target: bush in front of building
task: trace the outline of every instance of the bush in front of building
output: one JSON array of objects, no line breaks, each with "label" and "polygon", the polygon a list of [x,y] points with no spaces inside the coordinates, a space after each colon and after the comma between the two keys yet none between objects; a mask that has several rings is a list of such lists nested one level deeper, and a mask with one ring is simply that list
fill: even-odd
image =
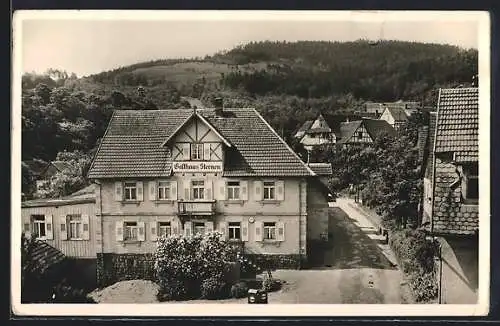
[{"label": "bush in front of building", "polygon": [[394,229],[390,232],[389,241],[389,245],[393,250],[397,257],[401,268],[407,279],[417,302],[427,302],[436,298],[438,293],[438,287],[435,275],[434,258],[437,252],[435,245],[425,239],[425,232],[421,230],[408,229],[400,230]]},{"label": "bush in front of building", "polygon": [[233,285],[232,286],[230,291],[231,293],[231,297],[236,298],[242,298],[247,296],[248,294],[248,290],[249,288],[246,282],[239,281]]},{"label": "bush in front of building", "polygon": [[204,235],[182,236],[178,235],[159,239],[157,248],[154,255],[155,263],[155,270],[157,281],[160,287],[158,296],[159,300],[175,300],[194,299],[201,296],[209,298],[220,298],[224,295],[229,296],[228,284],[225,280],[235,256],[234,249],[226,241],[221,232],[211,232]]}]

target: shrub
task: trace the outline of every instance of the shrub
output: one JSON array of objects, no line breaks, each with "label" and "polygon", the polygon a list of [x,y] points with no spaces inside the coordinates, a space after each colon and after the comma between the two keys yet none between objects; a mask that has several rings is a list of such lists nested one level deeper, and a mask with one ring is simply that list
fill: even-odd
[{"label": "shrub", "polygon": [[82,289],[73,288],[72,286],[64,284],[59,284],[61,285],[56,286],[53,293],[52,302],[57,303],[96,303],[92,298],[88,297],[84,290]]},{"label": "shrub", "polygon": [[163,301],[180,300],[185,300],[188,296],[188,286],[186,286],[185,282],[178,280],[172,280],[160,282],[160,287],[157,296],[158,301],[163,302]]},{"label": "shrub", "polygon": [[201,284],[201,294],[203,298],[208,299],[220,299],[228,297],[227,285],[225,281],[219,276],[215,276],[204,280]]},{"label": "shrub", "polygon": [[231,296],[234,298],[242,298],[247,296],[248,292],[248,287],[247,283],[243,282],[238,282],[231,287]]},{"label": "shrub", "polygon": [[409,282],[416,300],[418,302],[427,302],[432,300],[436,298],[438,294],[438,285],[435,276],[430,273],[421,274],[417,273],[413,273],[409,278]]}]

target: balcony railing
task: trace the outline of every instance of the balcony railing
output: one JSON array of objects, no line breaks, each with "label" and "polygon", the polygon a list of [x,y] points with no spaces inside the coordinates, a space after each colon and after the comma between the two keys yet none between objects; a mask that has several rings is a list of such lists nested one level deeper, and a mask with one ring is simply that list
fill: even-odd
[{"label": "balcony railing", "polygon": [[178,201],[178,215],[184,216],[199,215],[214,215],[216,210],[216,202],[213,200],[209,201]]}]

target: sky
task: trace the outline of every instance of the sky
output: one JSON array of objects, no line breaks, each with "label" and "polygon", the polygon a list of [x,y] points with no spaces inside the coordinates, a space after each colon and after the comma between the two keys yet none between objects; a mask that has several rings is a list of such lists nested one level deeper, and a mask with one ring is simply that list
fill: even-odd
[{"label": "sky", "polygon": [[82,76],[113,69],[119,67],[150,60],[211,55],[222,50],[228,50],[238,45],[252,41],[271,40],[280,41],[315,40],[338,41],[352,41],[360,39],[381,39],[410,41],[456,45],[465,48],[478,48],[478,20],[468,19],[446,19],[437,15],[435,19],[407,19],[403,17],[387,19],[378,18],[369,22],[348,16],[318,19],[304,15],[298,20],[293,17],[281,17],[277,19],[264,15],[253,15],[251,19],[233,19],[202,16],[201,20],[192,14],[186,16],[159,18],[136,16],[131,20],[125,17],[115,16],[101,18],[97,15],[93,16],[36,16],[23,17],[14,28],[14,41],[21,44],[22,72],[43,72],[50,68],[59,69]]}]

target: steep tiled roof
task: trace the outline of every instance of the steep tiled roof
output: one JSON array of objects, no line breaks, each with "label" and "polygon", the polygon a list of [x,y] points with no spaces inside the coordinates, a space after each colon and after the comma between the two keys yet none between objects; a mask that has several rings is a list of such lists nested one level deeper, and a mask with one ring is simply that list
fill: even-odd
[{"label": "steep tiled roof", "polygon": [[[118,110],[114,112],[89,172],[89,178],[163,177],[171,175],[171,160],[168,148],[162,146],[165,140],[192,114],[193,110],[177,109],[179,110],[150,110],[146,111],[126,110]],[[309,176],[314,174],[266,122],[255,109],[242,108],[238,109],[226,108],[223,118],[216,116],[214,109],[204,109],[196,112],[207,120],[232,146],[226,150],[224,169],[224,175],[229,176]]]},{"label": "steep tiled roof", "polygon": [[404,109],[396,107],[388,107],[385,109],[387,109],[395,120],[396,121],[407,121],[408,119],[408,117]]},{"label": "steep tiled roof", "polygon": [[32,260],[38,262],[30,266],[31,268],[30,272],[36,270],[41,273],[45,273],[46,272],[56,265],[64,261],[66,257],[64,254],[44,241],[36,240],[32,249],[28,254]]},{"label": "steep tiled roof", "polygon": [[342,122],[340,126],[340,135],[341,139],[336,143],[343,144],[341,143],[346,143],[353,135],[362,123],[362,120],[358,120],[356,121],[346,122]]},{"label": "steep tiled roof", "polygon": [[315,121],[311,120],[309,120],[305,122],[304,123],[298,130],[297,133],[303,132],[301,133],[303,133],[309,129],[313,123]]},{"label": "steep tiled roof", "polygon": [[372,119],[363,119],[363,123],[367,131],[373,139],[384,133],[385,133],[391,136],[395,136],[396,132],[394,128],[388,123],[384,120]]},{"label": "steep tiled roof", "polygon": [[322,115],[320,114],[316,120],[313,123],[309,129],[306,133],[318,133],[331,132],[331,128],[328,125],[328,124]]},{"label": "steep tiled roof", "polygon": [[309,167],[319,176],[324,176],[331,175],[333,174],[332,165],[329,163],[308,163]]},{"label": "steep tiled roof", "polygon": [[454,89],[441,89],[439,94],[438,103],[435,152],[454,152],[456,162],[469,162],[478,160],[478,117],[479,111],[478,100],[478,88],[458,88]]}]

